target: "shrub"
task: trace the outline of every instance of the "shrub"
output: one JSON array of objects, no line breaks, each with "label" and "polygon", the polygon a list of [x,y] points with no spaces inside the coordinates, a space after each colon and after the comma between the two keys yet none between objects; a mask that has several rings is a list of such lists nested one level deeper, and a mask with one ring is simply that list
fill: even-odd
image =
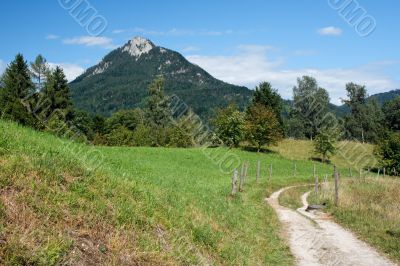
[{"label": "shrub", "polygon": [[400,133],[388,133],[386,138],[380,141],[377,146],[375,152],[379,159],[381,167],[385,167],[388,173],[394,175],[399,175],[400,171]]}]

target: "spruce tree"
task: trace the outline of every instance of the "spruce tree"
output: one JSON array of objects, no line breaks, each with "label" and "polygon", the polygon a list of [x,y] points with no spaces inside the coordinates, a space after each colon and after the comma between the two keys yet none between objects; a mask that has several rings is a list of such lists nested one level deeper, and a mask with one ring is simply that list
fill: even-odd
[{"label": "spruce tree", "polygon": [[2,79],[3,87],[0,91],[0,113],[3,118],[9,119],[28,126],[34,126],[35,122],[33,116],[29,111],[30,97],[34,94],[34,87],[30,78],[30,74],[28,66],[22,54],[17,54],[15,58],[6,69]]},{"label": "spruce tree", "polygon": [[149,91],[149,96],[147,100],[147,117],[151,127],[157,127],[166,128],[170,122],[171,116],[171,111],[169,107],[168,97],[164,95],[164,80],[162,77],[158,77],[150,84],[148,89]]},{"label": "spruce tree", "polygon": [[71,99],[70,92],[66,78],[61,68],[57,66],[55,70],[51,73],[43,88],[42,95],[46,100],[47,105],[42,113],[45,119],[50,118],[53,114],[62,115],[62,117],[58,117],[70,122],[73,118],[73,105]]},{"label": "spruce tree", "polygon": [[282,114],[283,106],[283,101],[277,90],[272,88],[271,84],[268,82],[261,82],[255,89],[254,95],[253,96],[252,103],[253,105],[260,104],[271,109],[275,114],[279,122],[281,127],[283,127],[283,122],[281,112]]}]

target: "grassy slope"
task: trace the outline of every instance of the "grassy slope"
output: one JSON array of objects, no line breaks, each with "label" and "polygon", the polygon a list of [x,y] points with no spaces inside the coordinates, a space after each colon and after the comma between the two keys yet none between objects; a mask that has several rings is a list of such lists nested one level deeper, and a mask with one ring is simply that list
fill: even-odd
[{"label": "grassy slope", "polygon": [[[272,209],[263,202],[264,197],[279,187],[291,184],[309,182],[312,171],[312,162],[298,161],[296,178],[292,177],[293,162],[273,153],[259,154],[236,150],[231,151],[242,159],[250,162],[249,181],[244,192],[233,198],[229,197],[230,187],[230,174],[224,174],[198,149],[132,148],[95,148],[60,140],[48,134],[35,132],[8,122],[0,121],[0,186],[1,192],[0,215],[0,264],[21,264],[25,263],[49,265],[59,263],[130,264],[138,263],[159,264],[201,264],[205,262],[228,265],[292,264],[293,260],[287,247],[279,238],[279,223]],[[256,160],[263,161],[263,179],[258,185],[254,181]],[[267,183],[265,169],[271,161],[274,167],[272,183]],[[329,173],[332,166],[317,164],[318,174]],[[105,160],[84,160],[89,152]],[[102,161],[102,168],[93,172],[87,169]]]},{"label": "grassy slope", "polygon": [[[337,144],[338,149],[337,154],[331,158],[331,163],[343,168],[349,168],[349,167],[358,169],[362,167],[366,168],[369,166],[373,167],[376,163],[373,154],[373,150],[374,146],[369,144],[363,144],[356,142],[346,141],[342,141]],[[280,154],[284,157],[289,159],[298,160],[308,160],[311,158],[318,157],[314,154],[312,141],[306,140],[301,140],[285,139],[276,146],[270,147],[271,150],[276,152]],[[357,174],[353,172],[354,176]]]}]

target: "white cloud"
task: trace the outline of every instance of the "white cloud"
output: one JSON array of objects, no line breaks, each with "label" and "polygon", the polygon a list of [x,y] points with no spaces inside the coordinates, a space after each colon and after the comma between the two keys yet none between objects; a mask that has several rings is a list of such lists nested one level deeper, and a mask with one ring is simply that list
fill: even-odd
[{"label": "white cloud", "polygon": [[50,34],[46,36],[45,39],[50,40],[55,40],[60,38],[58,35]]},{"label": "white cloud", "polygon": [[211,30],[207,29],[195,30],[180,29],[174,28],[167,30],[163,31],[157,30],[153,30],[137,27],[131,30],[134,31],[132,32],[139,33],[144,35],[165,36],[216,36],[229,35],[235,33],[234,31],[229,29],[227,30]]},{"label": "white cloud", "polygon": [[341,28],[336,27],[332,26],[330,26],[328,27],[322,28],[317,31],[320,35],[336,36],[340,36],[342,33],[343,32]]},{"label": "white cloud", "polygon": [[0,59],[0,75],[2,75],[6,68],[6,63]]},{"label": "white cloud", "polygon": [[123,33],[129,30],[125,29],[115,29],[117,30],[113,30],[112,33],[114,34],[118,34]]},{"label": "white cloud", "polygon": [[259,46],[240,46],[237,53],[229,56],[208,56],[196,55],[188,56],[187,59],[203,68],[217,78],[230,83],[254,88],[259,83],[263,81],[270,81],[279,91],[283,98],[292,98],[292,89],[296,82],[297,78],[305,75],[309,75],[315,77],[321,86],[327,89],[330,94],[332,102],[337,104],[341,103],[340,98],[344,98],[346,94],[345,89],[345,84],[351,81],[366,85],[370,94],[382,92],[399,87],[399,82],[383,74],[385,65],[380,63],[363,66],[356,68],[339,68],[325,69],[313,68],[285,69],[283,60],[269,60],[267,53],[270,49],[268,45],[263,48]]},{"label": "white cloud", "polygon": [[312,56],[318,54],[318,52],[314,50],[297,50],[293,52],[293,55],[296,56],[301,57]]},{"label": "white cloud", "polygon": [[199,47],[195,46],[188,46],[186,47],[185,47],[180,51],[185,52],[192,52],[199,51],[200,49]]},{"label": "white cloud", "polygon": [[76,64],[66,63],[49,63],[50,68],[54,69],[57,66],[61,67],[63,70],[66,77],[69,82],[74,80],[77,77],[82,74],[85,70],[84,68]]},{"label": "white cloud", "polygon": [[63,43],[68,44],[82,45],[89,46],[99,46],[108,49],[113,49],[117,48],[117,46],[113,44],[113,40],[111,38],[105,37],[85,36],[79,36],[81,37],[77,37],[63,40]]}]

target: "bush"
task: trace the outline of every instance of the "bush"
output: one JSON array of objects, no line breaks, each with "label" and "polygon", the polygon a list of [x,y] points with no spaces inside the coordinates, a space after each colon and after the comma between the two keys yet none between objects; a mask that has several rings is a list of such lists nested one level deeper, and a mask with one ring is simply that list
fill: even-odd
[{"label": "bush", "polygon": [[152,129],[142,124],[140,125],[139,125],[133,133],[133,139],[136,146],[153,146],[153,144],[155,141],[153,136],[152,135]]},{"label": "bush", "polygon": [[107,143],[107,145],[112,146],[133,146],[134,144],[134,137],[133,132],[129,130],[125,127],[121,126],[116,129],[112,130],[110,133],[105,136]]},{"label": "bush", "polygon": [[375,152],[379,159],[381,167],[385,167],[388,173],[394,175],[399,175],[400,171],[400,133],[389,133],[384,140],[380,141],[377,146]]},{"label": "bush", "polygon": [[239,146],[240,141],[242,141],[244,137],[244,132],[243,134],[244,126],[244,115],[238,109],[236,105],[232,104],[227,107],[227,108],[219,110],[216,117],[212,122],[215,127],[215,132],[219,139],[223,141],[224,144],[230,147],[235,147]]},{"label": "bush", "polygon": [[174,147],[178,147],[185,148],[193,146],[192,137],[190,131],[187,127],[178,125],[170,129],[169,138],[169,145],[167,146]]}]

